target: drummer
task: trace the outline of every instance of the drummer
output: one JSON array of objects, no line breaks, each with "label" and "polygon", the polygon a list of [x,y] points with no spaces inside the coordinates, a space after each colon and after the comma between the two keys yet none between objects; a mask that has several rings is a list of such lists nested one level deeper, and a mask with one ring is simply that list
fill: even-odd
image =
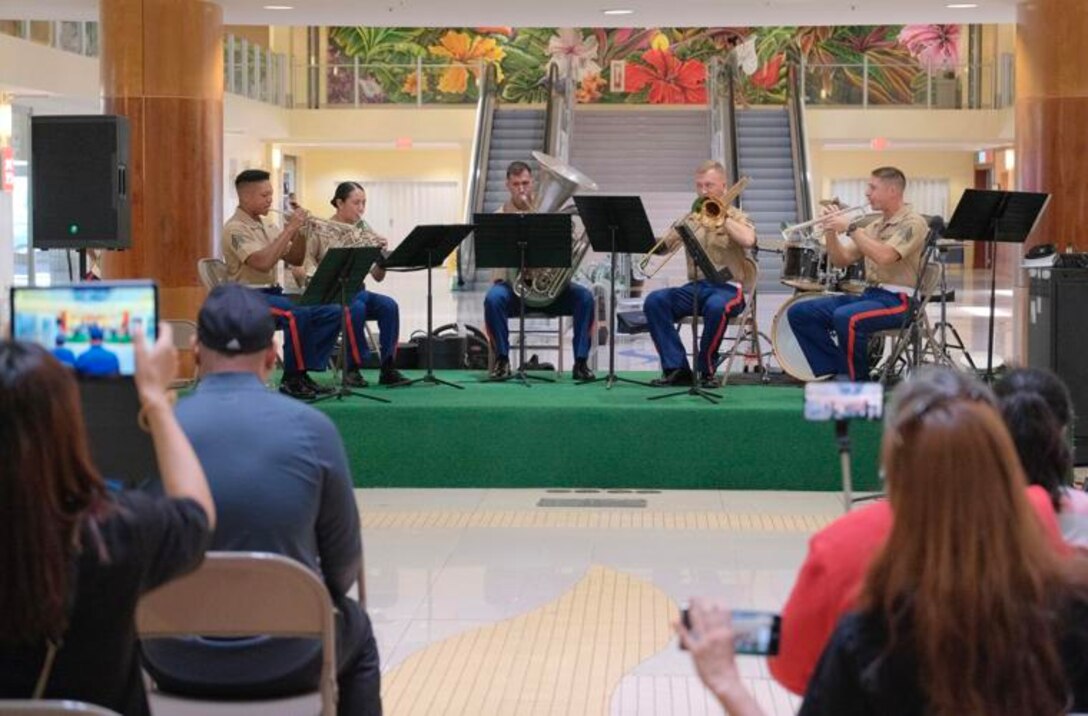
[{"label": "drummer", "polygon": [[[911,306],[911,296],[917,283],[928,226],[926,220],[904,201],[906,178],[902,171],[892,166],[873,170],[865,194],[873,210],[882,213],[879,220],[864,227],[842,215],[829,217],[824,226],[828,256],[833,267],[843,268],[863,259],[868,287],[859,295],[834,295],[793,304],[787,311],[787,319],[815,377],[843,376],[853,380],[869,380],[868,342],[872,333],[900,327]],[[834,214],[833,207],[826,207],[823,213]]]}]

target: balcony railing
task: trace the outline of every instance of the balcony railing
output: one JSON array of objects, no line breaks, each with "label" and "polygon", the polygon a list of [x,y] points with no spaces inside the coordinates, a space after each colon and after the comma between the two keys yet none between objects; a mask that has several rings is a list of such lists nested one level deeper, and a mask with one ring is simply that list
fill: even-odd
[{"label": "balcony railing", "polygon": [[978,64],[962,65],[952,69],[930,69],[914,64],[881,64],[865,62],[858,64],[803,64],[801,74],[802,92],[807,105],[814,107],[913,107],[935,109],[1000,109],[1014,104],[1014,81],[1012,55],[1002,55],[996,64]]},{"label": "balcony railing", "polygon": [[97,57],[99,53],[98,34],[98,23],[78,21],[46,21],[0,20],[0,34],[5,34],[72,53],[90,57]]},{"label": "balcony railing", "polygon": [[[291,106],[298,108],[354,108],[377,105],[461,105],[476,104],[479,94],[479,84],[483,63],[424,63],[421,58],[411,64],[367,64],[358,62],[309,64],[297,63],[293,68],[291,82]],[[314,82],[317,91],[308,94],[304,89]]]}]

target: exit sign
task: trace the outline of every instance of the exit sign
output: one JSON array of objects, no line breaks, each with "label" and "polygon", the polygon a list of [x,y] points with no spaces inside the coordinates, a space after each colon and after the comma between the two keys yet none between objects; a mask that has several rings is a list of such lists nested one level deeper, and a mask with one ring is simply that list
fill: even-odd
[{"label": "exit sign", "polygon": [[4,147],[0,149],[0,190],[7,193],[13,192],[15,179],[15,169],[14,156],[12,147]]}]

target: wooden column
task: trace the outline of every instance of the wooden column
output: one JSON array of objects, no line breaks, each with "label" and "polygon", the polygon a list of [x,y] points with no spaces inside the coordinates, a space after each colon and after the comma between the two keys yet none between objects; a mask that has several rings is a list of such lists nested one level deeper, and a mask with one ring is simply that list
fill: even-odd
[{"label": "wooden column", "polygon": [[163,317],[194,319],[204,295],[196,270],[197,259],[213,256],[222,224],[223,60],[221,7],[201,0],[100,0],[101,68],[105,113],[127,115],[131,130],[130,188],[133,210],[133,248],[123,252],[108,252],[102,265],[105,278],[154,278],[160,285],[160,310]]},{"label": "wooden column", "polygon": [[1031,240],[1031,244],[1054,243],[1063,251],[1070,245],[1077,251],[1088,251],[1088,140],[1088,45],[1088,2],[1066,0],[1031,0],[1019,3],[1016,54],[1017,93],[1016,116],[1016,136],[1018,187],[1023,190],[1049,192],[1053,196],[1047,215]]}]

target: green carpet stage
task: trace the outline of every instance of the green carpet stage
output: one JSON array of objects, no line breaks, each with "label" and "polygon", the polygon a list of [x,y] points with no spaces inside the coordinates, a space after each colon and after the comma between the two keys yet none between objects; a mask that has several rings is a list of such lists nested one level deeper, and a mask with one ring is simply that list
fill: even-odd
[{"label": "green carpet stage", "polygon": [[[603,382],[579,387],[567,377],[553,384],[484,383],[480,373],[440,372],[441,377],[465,386],[465,390],[419,384],[408,388],[369,387],[366,393],[392,399],[391,405],[358,398],[324,401],[317,406],[335,422],[344,437],[356,484],[362,487],[552,487],[680,489],[840,490],[841,482],[832,423],[808,423],[802,419],[803,390],[795,386],[729,385],[719,406],[690,395],[649,402],[645,398],[662,390],[621,383],[607,391]],[[854,422],[853,427],[855,488],[875,489],[879,424]],[[651,373],[629,373],[628,377],[650,380]]]}]

